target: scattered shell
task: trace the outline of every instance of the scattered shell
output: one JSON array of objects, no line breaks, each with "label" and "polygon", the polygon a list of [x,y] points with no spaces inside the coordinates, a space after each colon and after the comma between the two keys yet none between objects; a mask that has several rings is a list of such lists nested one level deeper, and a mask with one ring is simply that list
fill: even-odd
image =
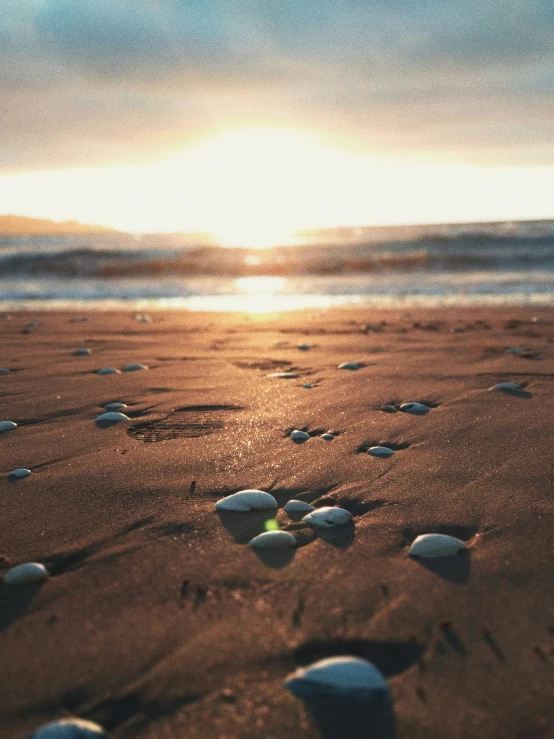
[{"label": "scattered shell", "polygon": [[304,351],[310,350],[312,348],[311,345],[310,345],[306,343],[300,343],[297,345],[297,349]]},{"label": "scattered shell", "polygon": [[106,411],[117,411],[128,407],[126,404],[118,402],[115,402],[107,404],[104,407]]},{"label": "scattered shell", "polygon": [[308,513],[314,510],[314,506],[304,501],[298,500],[293,499],[288,501],[284,507],[284,511],[288,513],[291,512],[303,512]]},{"label": "scattered shell", "polygon": [[132,420],[124,414],[117,412],[107,412],[95,418],[95,423],[117,423],[121,421],[127,421]]},{"label": "scattered shell", "polygon": [[41,726],[28,736],[28,739],[102,739],[107,736],[107,732],[99,725],[93,722],[76,718],[69,718],[56,721],[50,722]]},{"label": "scattered shell", "polygon": [[501,382],[488,389],[491,390],[496,390],[502,392],[510,392],[519,391],[523,388],[520,384],[513,382]]},{"label": "scattered shell", "polygon": [[375,446],[370,448],[366,451],[369,455],[381,458],[386,458],[392,456],[395,451],[387,447],[381,446]]},{"label": "scattered shell", "polygon": [[415,415],[425,415],[430,411],[430,407],[421,403],[415,402],[409,402],[401,405],[400,406],[399,410],[403,412],[408,413]]},{"label": "scattered shell", "polygon": [[320,438],[324,440],[334,440],[335,438],[334,434],[329,431],[320,435],[319,439]]},{"label": "scattered shell", "polygon": [[296,538],[291,533],[284,531],[277,530],[264,532],[255,537],[251,541],[247,542],[249,546],[256,548],[270,549],[279,548],[288,548],[296,546]]},{"label": "scattered shell", "polygon": [[310,383],[304,383],[302,387],[306,389],[312,389],[313,387],[314,386]]},{"label": "scattered shell", "polygon": [[19,468],[14,470],[13,470],[9,473],[9,477],[14,478],[22,479],[30,475],[31,475],[31,470],[30,470],[26,468]]},{"label": "scattered shell", "polygon": [[10,585],[31,584],[43,582],[48,579],[48,573],[45,567],[39,563],[31,562],[18,565],[10,569],[4,576],[4,583]]},{"label": "scattered shell", "polygon": [[17,428],[17,424],[11,421],[0,421],[0,433],[7,432],[13,430]]},{"label": "scattered shell", "polygon": [[339,365],[337,369],[352,370],[356,370],[360,369],[361,365],[361,364],[354,362],[346,362]]},{"label": "scattered shell", "polygon": [[275,498],[267,492],[252,489],[248,489],[233,494],[219,500],[215,504],[216,510],[223,510],[245,512],[255,510],[263,510],[277,508],[278,504]]},{"label": "scattered shell", "polygon": [[350,512],[340,507],[330,507],[326,506],[316,509],[302,518],[302,522],[310,525],[330,528],[334,526],[344,525],[348,523],[352,520],[352,516]]},{"label": "scattered shell", "polygon": [[513,355],[519,355],[524,354],[527,350],[521,347],[510,347],[505,350],[505,353]]},{"label": "scattered shell", "polygon": [[87,356],[91,354],[91,350],[87,348],[79,348],[81,349],[76,349],[73,353],[74,356]]},{"label": "scattered shell", "polygon": [[300,668],[286,678],[284,685],[289,691],[300,698],[323,696],[352,698],[366,700],[377,692],[392,701],[389,687],[385,679],[378,669],[370,662],[360,658],[348,656],[341,656],[321,660],[305,668]]},{"label": "scattered shell", "polygon": [[288,379],[294,379],[299,377],[298,373],[297,373],[290,371],[292,372],[275,372],[267,375],[267,377],[275,378]]},{"label": "scattered shell", "polygon": [[462,550],[466,549],[466,545],[464,541],[448,535],[435,533],[421,535],[416,538],[408,551],[408,555],[426,558],[433,558],[453,556]]},{"label": "scattered shell", "polygon": [[290,437],[293,441],[305,441],[309,439],[311,439],[310,438],[309,434],[301,430],[296,429],[291,432]]},{"label": "scattered shell", "polygon": [[132,364],[125,365],[122,369],[123,372],[129,372],[143,370],[147,370],[148,366],[142,364],[134,363],[130,363]]},{"label": "scattered shell", "polygon": [[393,405],[386,404],[381,406],[380,405],[380,410],[387,413],[394,413],[398,412],[398,409]]},{"label": "scattered shell", "polygon": [[105,367],[100,369],[95,373],[98,375],[106,375],[120,373],[120,370],[117,369],[112,367]]},{"label": "scattered shell", "polygon": [[6,368],[0,368],[0,374],[6,374],[10,373],[10,369]]}]

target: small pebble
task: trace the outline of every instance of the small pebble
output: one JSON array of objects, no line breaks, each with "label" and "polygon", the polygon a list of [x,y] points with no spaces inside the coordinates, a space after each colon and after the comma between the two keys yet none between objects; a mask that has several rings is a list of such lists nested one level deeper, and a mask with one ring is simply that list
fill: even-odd
[{"label": "small pebble", "polygon": [[79,348],[81,349],[76,349],[73,353],[74,356],[87,356],[91,354],[91,350],[87,348]]},{"label": "small pebble", "polygon": [[408,556],[415,556],[425,558],[435,558],[452,556],[456,554],[460,551],[466,549],[466,544],[461,540],[448,535],[447,534],[426,534],[418,536],[414,541],[408,551]]},{"label": "small pebble", "polygon": [[312,389],[313,387],[314,386],[310,383],[304,383],[302,387],[306,389]]},{"label": "small pebble", "polygon": [[520,347],[510,347],[505,350],[505,353],[512,355],[520,355],[525,353],[528,351],[524,348]]},{"label": "small pebble", "polygon": [[104,375],[117,374],[121,371],[117,369],[112,367],[105,367],[101,369],[100,369],[95,373],[98,375]]},{"label": "small pebble", "polygon": [[6,374],[10,373],[10,369],[6,368],[0,368],[0,374]]},{"label": "small pebble", "polygon": [[320,438],[324,440],[334,440],[335,438],[334,434],[329,431],[320,435],[319,439]]},{"label": "small pebble", "polygon": [[19,468],[14,470],[9,473],[9,477],[12,478],[22,479],[30,475],[31,475],[31,470],[30,470],[26,468]]},{"label": "small pebble", "polygon": [[105,423],[114,424],[123,421],[127,421],[132,420],[127,416],[119,412],[108,412],[102,414],[95,418],[95,423]]},{"label": "small pebble", "polygon": [[306,432],[296,429],[291,432],[290,437],[293,441],[305,441],[311,438],[310,437]]},{"label": "small pebble", "polygon": [[431,411],[429,407],[421,403],[415,402],[409,402],[401,405],[399,410],[403,412],[408,413],[415,415],[424,415]]},{"label": "small pebble", "polygon": [[300,668],[286,678],[284,685],[290,692],[299,697],[335,697],[365,700],[378,693],[392,701],[389,687],[385,679],[378,669],[370,662],[360,658],[349,656],[340,656],[321,660],[314,663],[308,667]]},{"label": "small pebble", "polygon": [[310,525],[330,528],[335,526],[344,525],[348,523],[352,520],[352,516],[350,512],[340,507],[324,507],[316,509],[302,518],[302,522]]},{"label": "small pebble", "polygon": [[27,739],[103,739],[108,736],[106,731],[99,725],[93,722],[77,718],[69,718],[44,724],[35,730]]},{"label": "small pebble", "polygon": [[488,390],[494,390],[502,392],[510,392],[519,391],[523,388],[520,384],[513,382],[503,382],[495,385]]},{"label": "small pebble", "polygon": [[17,428],[17,424],[11,421],[0,421],[0,433],[8,432]]},{"label": "small pebble", "polygon": [[124,409],[128,407],[126,404],[119,402],[115,402],[105,405],[104,407],[106,411],[118,411]]},{"label": "small pebble", "polygon": [[248,542],[248,545],[254,548],[272,549],[277,548],[290,548],[296,546],[296,539],[290,532],[275,530],[277,531],[268,531],[260,534]]},{"label": "small pebble", "polygon": [[362,365],[358,363],[354,362],[346,362],[339,365],[337,369],[352,370],[359,370]]},{"label": "small pebble", "polygon": [[249,488],[248,490],[240,491],[217,501],[215,505],[216,510],[226,510],[231,511],[246,512],[254,510],[265,510],[279,507],[277,501],[273,496],[266,492]]},{"label": "small pebble", "polygon": [[303,512],[308,513],[314,510],[314,506],[304,501],[292,499],[288,501],[284,507],[284,511],[288,513],[291,512]]},{"label": "small pebble", "polygon": [[278,372],[272,373],[267,375],[267,377],[275,378],[288,379],[294,379],[299,377],[298,373],[292,372],[293,371],[289,372]]},{"label": "small pebble", "polygon": [[375,446],[370,448],[366,451],[369,455],[381,458],[386,458],[392,456],[395,451],[387,447],[381,446]]},{"label": "small pebble", "polygon": [[132,363],[131,364],[125,365],[122,369],[123,372],[130,372],[143,370],[147,370],[148,366],[142,364]]},{"label": "small pebble", "polygon": [[311,345],[310,345],[306,343],[299,343],[296,348],[302,351],[307,351],[311,349],[312,348]]},{"label": "small pebble", "polygon": [[43,564],[32,562],[16,565],[5,573],[4,578],[4,583],[10,585],[31,584],[44,582],[48,577],[48,573]]}]

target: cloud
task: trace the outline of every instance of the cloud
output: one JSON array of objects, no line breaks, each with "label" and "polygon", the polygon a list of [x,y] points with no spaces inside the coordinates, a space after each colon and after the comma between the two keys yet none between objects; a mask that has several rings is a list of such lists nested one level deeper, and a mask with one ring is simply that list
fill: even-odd
[{"label": "cloud", "polygon": [[545,0],[342,0],[104,0],[0,0],[0,133],[3,143],[0,161],[2,171],[48,167],[113,164],[142,161],[182,147],[210,132],[227,126],[258,125],[302,127],[326,134],[361,150],[398,151],[494,163],[554,161],[552,110],[554,5]]}]

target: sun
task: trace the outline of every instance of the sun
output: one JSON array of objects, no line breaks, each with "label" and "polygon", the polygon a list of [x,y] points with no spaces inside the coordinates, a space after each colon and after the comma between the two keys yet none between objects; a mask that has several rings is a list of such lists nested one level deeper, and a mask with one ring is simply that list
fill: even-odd
[{"label": "sun", "polygon": [[184,153],[180,160],[183,172],[195,171],[197,200],[210,204],[210,231],[222,246],[241,246],[253,248],[265,248],[285,242],[304,224],[313,194],[311,180],[322,155],[322,146],[309,134],[290,129],[252,128],[224,132]]}]

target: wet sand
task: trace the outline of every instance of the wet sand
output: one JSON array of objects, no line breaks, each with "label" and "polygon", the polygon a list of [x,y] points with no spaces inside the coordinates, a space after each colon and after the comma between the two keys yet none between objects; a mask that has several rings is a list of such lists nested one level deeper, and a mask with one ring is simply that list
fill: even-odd
[{"label": "wet sand", "polygon": [[[263,316],[153,312],[151,323],[141,323],[130,314],[88,313],[88,322],[72,322],[68,313],[16,314],[0,321],[1,367],[12,370],[0,376],[0,420],[16,421],[18,429],[0,435],[0,574],[23,561],[43,562],[51,576],[42,586],[0,586],[1,737],[21,737],[47,720],[75,715],[101,723],[113,737],[212,739],[351,738],[370,720],[355,705],[318,712],[283,689],[283,679],[300,665],[341,653],[369,658],[388,679],[394,700],[394,723],[375,735],[403,739],[543,739],[554,736],[553,471],[554,311],[522,308],[395,310],[357,308]],[[216,513],[214,501],[247,487],[268,491],[279,501],[278,522],[297,536],[298,546],[287,558],[266,558],[245,545],[269,516]],[[354,524],[320,533],[291,520],[281,508],[291,498],[347,508]],[[469,552],[448,560],[416,561],[405,554],[417,534],[448,533],[469,543]],[[130,420],[102,429],[93,422],[107,403],[123,401]],[[414,400],[432,408],[424,417],[379,409]],[[98,368],[144,363],[149,370],[97,376]],[[503,380],[525,384],[517,394],[487,390]],[[371,446],[390,446],[395,455],[381,459],[366,454]],[[292,429],[305,430],[312,438],[299,445],[289,439]],[[28,467],[32,475],[14,482],[9,472]],[[339,363],[361,363],[359,370],[338,370]],[[90,348],[90,356],[72,356],[75,349]],[[331,441],[317,438],[329,429],[337,436]],[[291,370],[298,378],[267,377]]]}]

